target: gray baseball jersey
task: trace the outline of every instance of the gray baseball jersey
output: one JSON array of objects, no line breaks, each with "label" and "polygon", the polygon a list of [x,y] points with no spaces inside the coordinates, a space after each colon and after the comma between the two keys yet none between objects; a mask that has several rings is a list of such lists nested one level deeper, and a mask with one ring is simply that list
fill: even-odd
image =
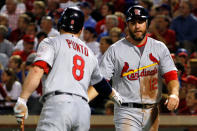
[{"label": "gray baseball jersey", "polygon": [[[107,80],[112,79],[113,83],[112,87],[116,89],[120,94],[123,98],[123,102],[150,103],[156,103],[160,100],[161,94],[162,79],[160,79],[162,75],[168,72],[173,70],[177,70],[171,57],[169,51],[165,45],[161,42],[153,39],[147,36],[147,41],[145,46],[140,48],[145,48],[142,50],[129,42],[124,38],[119,41],[111,46],[104,55],[104,56],[101,62],[100,68],[102,73]],[[126,72],[144,67],[145,67],[154,63],[159,63],[157,64],[131,74],[127,76],[122,76],[122,74]]]},{"label": "gray baseball jersey", "polygon": [[43,40],[39,46],[37,53],[37,57],[36,57],[35,61],[43,61],[47,62],[51,69],[48,75],[44,76],[42,81],[43,83],[43,94],[50,93],[48,92],[58,91],[76,94],[82,96],[87,99],[87,89],[89,85],[93,85],[97,83],[102,80],[102,76],[100,75],[100,71],[98,66],[98,62],[92,51],[86,46],[86,44],[79,39],[69,34],[65,34],[52,38],[47,38]]},{"label": "gray baseball jersey", "polygon": [[[103,57],[101,61],[100,67],[101,71],[105,78],[109,80],[112,79],[112,87],[116,89],[119,92],[123,99],[123,103],[146,103],[150,104],[159,102],[161,95],[162,75],[168,72],[173,70],[177,70],[167,48],[163,43],[148,37],[145,46],[139,47],[135,46],[124,38],[112,45],[106,52]],[[123,106],[119,107],[115,104],[114,115],[114,120],[116,131],[157,131],[159,124],[159,112],[157,106],[148,109],[127,107]],[[137,71],[124,77],[123,74],[133,70],[137,70]]]}]

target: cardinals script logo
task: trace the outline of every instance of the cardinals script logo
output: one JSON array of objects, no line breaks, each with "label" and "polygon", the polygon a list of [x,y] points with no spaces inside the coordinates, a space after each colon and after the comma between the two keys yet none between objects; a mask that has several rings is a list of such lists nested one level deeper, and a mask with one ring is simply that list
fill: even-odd
[{"label": "cardinals script logo", "polygon": [[[154,66],[158,64],[159,66],[159,61],[154,57],[152,53],[149,54],[149,59],[154,63],[143,67],[138,68],[138,69],[126,71],[129,69],[129,65],[126,61],[121,73],[121,77],[130,75],[134,73],[137,74],[134,72],[137,72],[141,70],[142,70],[143,73],[144,70],[144,69],[148,68],[152,66]],[[142,75],[142,76],[146,76],[148,74],[151,74],[152,75],[152,73],[146,73],[145,72],[146,75],[143,74]],[[158,73],[157,72],[157,68],[156,71],[152,71],[154,72],[156,73],[153,73],[153,74]],[[146,69],[145,71],[146,72]]]}]

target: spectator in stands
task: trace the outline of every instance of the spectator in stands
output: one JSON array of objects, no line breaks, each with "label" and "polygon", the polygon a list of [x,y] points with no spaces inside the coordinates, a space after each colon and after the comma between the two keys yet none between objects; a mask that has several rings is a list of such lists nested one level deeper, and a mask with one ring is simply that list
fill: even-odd
[{"label": "spectator in stands", "polygon": [[193,115],[197,115],[197,89],[189,89],[186,96],[186,107],[185,107],[181,109],[179,109],[178,114]]},{"label": "spectator in stands", "polygon": [[36,18],[36,19],[35,23],[39,26],[40,26],[42,17],[46,15],[46,7],[45,9],[46,6],[44,2],[42,1],[34,1],[34,2],[33,6],[34,4],[33,8],[33,13]]},{"label": "spectator in stands", "polygon": [[170,51],[171,53],[175,53],[176,51],[176,36],[175,31],[174,31],[170,29],[169,30],[170,22],[170,18],[168,16],[164,15],[157,15],[151,22],[150,26],[149,27],[150,37],[151,37],[160,41],[164,42]]},{"label": "spectator in stands", "polygon": [[120,28],[118,27],[114,27],[110,30],[109,34],[110,38],[111,38],[113,43],[114,43],[121,39],[122,35],[122,32]]},{"label": "spectator in stands", "polygon": [[45,32],[49,37],[54,37],[59,35],[60,34],[57,30],[53,28],[53,22],[51,17],[49,16],[44,16],[41,21],[40,28],[41,26],[41,31]]},{"label": "spectator in stands", "polygon": [[9,68],[13,69],[15,71],[17,78],[18,79],[20,83],[23,83],[22,76],[22,69],[21,71],[22,60],[20,56],[19,55],[15,55],[13,56],[12,56],[9,58],[8,67]]},{"label": "spectator in stands", "polygon": [[189,55],[187,50],[183,48],[179,48],[176,52],[176,62],[177,62],[181,63],[184,67],[185,71],[183,75],[183,77],[185,77],[190,74],[190,69],[191,71],[190,66],[190,64],[188,60],[189,57],[187,56]]},{"label": "spectator in stands", "polygon": [[[0,83],[0,100],[3,102],[0,102],[0,109],[2,106],[4,106],[4,101],[10,101],[11,99],[7,94],[6,90],[3,88],[2,83]],[[3,112],[0,112],[1,115]],[[2,73],[2,72],[1,72]],[[2,74],[1,75],[2,75]],[[3,101],[2,100],[3,100]]]},{"label": "spectator in stands", "polygon": [[[114,5],[110,3],[106,3],[102,6],[101,11],[101,13],[103,17],[103,19],[97,22],[96,27],[95,26],[97,34],[99,34],[107,30],[106,27],[106,16],[111,15],[115,14],[114,13]],[[118,27],[121,28],[122,32],[124,29],[124,21],[122,21],[122,19],[118,17]]]},{"label": "spectator in stands", "polygon": [[63,8],[64,9],[68,7],[80,5],[78,4],[80,3],[79,0],[59,0],[60,2],[60,8]]},{"label": "spectator in stands", "polygon": [[1,69],[3,69],[7,68],[7,66],[9,58],[5,53],[0,53],[0,67],[1,65],[0,69],[0,73],[1,73]]},{"label": "spectator in stands", "polygon": [[58,21],[61,16],[61,15],[64,10],[65,9],[59,8],[55,10],[53,14],[54,18],[53,16],[54,24],[54,26],[52,26],[56,29],[57,29],[57,25]]},{"label": "spectator in stands", "polygon": [[84,32],[83,37],[83,38],[87,46],[92,50],[95,55],[96,55],[100,54],[99,45],[99,44],[96,40],[96,35],[97,37],[95,29],[92,27],[85,27],[83,34]]},{"label": "spectator in stands", "polygon": [[7,35],[8,30],[7,27],[3,26],[5,25],[0,25],[0,53],[4,53],[9,57],[10,57],[13,51],[14,46],[11,42],[6,39],[5,39]]},{"label": "spectator in stands", "polygon": [[125,23],[126,21],[126,16],[124,15],[125,14],[119,11],[117,11],[113,14],[115,15],[119,18]]},{"label": "spectator in stands", "polygon": [[47,7],[48,5],[47,12],[47,16],[49,16],[53,18],[54,18],[54,13],[59,7],[59,0],[47,0]]},{"label": "spectator in stands", "polygon": [[[13,107],[15,104],[15,102],[20,95],[22,88],[21,83],[17,81],[17,79],[14,71],[13,70],[8,68],[9,69],[4,70],[1,76],[2,84],[3,87],[10,99],[8,99],[5,103],[4,110],[5,108],[5,113],[13,113]],[[12,101],[15,100],[14,102]]]},{"label": "spectator in stands", "polygon": [[105,52],[113,43],[111,38],[107,36],[103,37],[102,37],[100,41],[100,52],[102,52],[98,55],[97,59],[98,57],[98,61],[100,64],[101,59]]},{"label": "spectator in stands", "polygon": [[197,17],[197,1],[195,0],[189,0],[190,4],[191,2],[192,10],[192,14]]},{"label": "spectator in stands", "polygon": [[113,101],[109,100],[105,103],[105,115],[114,115],[114,105]]},{"label": "spectator in stands", "polygon": [[0,25],[5,25],[3,26],[7,27],[8,31],[8,33],[6,37],[6,38],[9,37],[9,36],[11,32],[11,28],[9,27],[8,20],[8,16],[5,14],[0,14]]},{"label": "spectator in stands", "polygon": [[109,36],[109,34],[110,30],[114,27],[118,27],[118,21],[119,23],[118,18],[116,15],[107,15],[106,18],[106,22],[105,27],[106,25],[106,30],[99,35],[97,39],[98,43],[99,42],[101,38],[105,36]]},{"label": "spectator in stands", "polygon": [[181,109],[185,107],[186,105],[186,96],[188,91],[192,89],[197,89],[197,77],[193,76],[194,75],[191,75],[187,76],[188,77],[182,79],[181,87],[180,92],[180,100],[179,109]]},{"label": "spectator in stands", "polygon": [[35,50],[36,52],[40,43],[44,38],[48,37],[48,35],[44,32],[40,32],[36,35],[38,42],[38,43]]},{"label": "spectator in stands", "polygon": [[[30,35],[34,36],[34,49],[35,51],[38,43],[38,39],[35,37],[37,33],[37,27],[35,23],[29,23],[25,31],[25,35]],[[20,40],[19,40],[14,48],[14,51],[20,51],[24,50],[24,45],[23,47],[24,43],[24,40],[22,39]]]},{"label": "spectator in stands", "polygon": [[17,8],[17,0],[6,0],[6,10],[5,10],[1,12],[0,12],[1,14],[5,14],[8,15],[8,19],[9,27],[13,30],[17,28],[17,21],[20,15],[20,14],[24,13],[24,10],[20,10],[20,8]]},{"label": "spectator in stands", "polygon": [[[26,7],[24,3],[23,4],[24,0],[17,0],[17,5],[16,10],[21,10],[19,11],[25,12],[26,11]],[[2,7],[0,12],[4,12],[8,9],[7,8],[6,6],[8,5],[4,4],[3,7]],[[2,0],[5,1],[7,0]]]},{"label": "spectator in stands", "polygon": [[80,5],[81,10],[83,11],[85,20],[84,23],[84,27],[86,28],[87,27],[91,27],[95,28],[97,22],[96,21],[94,18],[93,19],[91,15],[90,15],[92,11],[92,9],[91,5],[87,2],[81,2]]},{"label": "spectator in stands", "polygon": [[24,0],[24,3],[26,8],[26,12],[32,12],[33,8],[33,4],[35,0]]},{"label": "spectator in stands", "polygon": [[171,9],[170,5],[169,5],[165,3],[162,4],[156,8],[156,9],[158,13],[158,15],[163,15],[172,17],[171,16]]},{"label": "spectator in stands", "polygon": [[186,85],[187,89],[197,89],[197,77],[192,75],[189,75],[187,78],[187,84]]},{"label": "spectator in stands", "polygon": [[139,5],[143,6],[145,8],[149,11],[150,11],[153,5],[153,1],[151,0],[139,0]]},{"label": "spectator in stands", "polygon": [[0,14],[0,25],[3,25],[7,27],[9,26],[8,23],[8,16],[5,14]]},{"label": "spectator in stands", "polygon": [[17,28],[11,32],[10,37],[9,35],[9,39],[15,46],[17,42],[21,39],[22,39],[23,35],[25,34],[25,30],[26,30],[29,23],[30,23],[30,19],[28,15],[24,14],[21,14],[18,19]]},{"label": "spectator in stands", "polygon": [[108,3],[104,4],[101,8],[101,12],[100,12],[103,18],[102,20],[98,21],[95,28],[96,28],[96,30],[97,34],[98,34],[102,33],[105,29],[105,17],[108,15],[110,15],[114,13],[114,5],[110,3]]},{"label": "spectator in stands", "polygon": [[34,52],[33,47],[34,49],[34,36],[32,35],[24,35],[23,38],[23,42],[24,40],[23,44],[24,48],[22,51],[14,51],[12,55],[19,55],[22,59],[23,62],[25,62],[27,58],[30,54]]},{"label": "spectator in stands", "polygon": [[[113,3],[114,5],[114,10],[117,11],[125,11],[126,7],[125,9],[125,5],[126,1],[129,1],[127,0],[102,0],[104,4],[105,3]],[[129,0],[130,2],[131,0]],[[131,1],[135,1],[133,0]]]},{"label": "spectator in stands", "polygon": [[177,72],[180,86],[181,89],[182,86],[182,79],[184,79],[183,75],[185,71],[183,64],[182,64],[178,62],[175,63],[177,69],[179,70]]},{"label": "spectator in stands", "polygon": [[171,13],[173,18],[174,18],[180,15],[179,7],[180,1],[180,0],[172,0],[170,1]]},{"label": "spectator in stands", "polygon": [[173,19],[171,23],[171,27],[170,28],[176,32],[176,39],[180,42],[180,46],[183,47],[192,52],[194,50],[196,50],[197,44],[196,46],[195,42],[197,39],[197,18],[191,14],[191,10],[192,8],[190,3],[188,2],[190,1],[182,1],[180,4],[180,8],[179,8],[181,15]]}]

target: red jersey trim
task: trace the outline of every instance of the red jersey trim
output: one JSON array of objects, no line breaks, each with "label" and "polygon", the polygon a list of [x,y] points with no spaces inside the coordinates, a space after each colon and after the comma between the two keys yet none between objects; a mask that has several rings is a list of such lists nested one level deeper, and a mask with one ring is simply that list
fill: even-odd
[{"label": "red jersey trim", "polygon": [[137,47],[141,47],[145,46],[145,45],[147,42],[147,36],[146,34],[146,39],[144,43],[141,45],[136,45]]},{"label": "red jersey trim", "polygon": [[50,69],[49,65],[44,61],[36,61],[36,62],[32,64],[35,66],[41,67],[44,71],[44,73],[48,74]]},{"label": "red jersey trim", "polygon": [[167,84],[172,80],[178,80],[178,78],[177,71],[173,70],[173,71],[168,72],[163,75],[164,78]]}]

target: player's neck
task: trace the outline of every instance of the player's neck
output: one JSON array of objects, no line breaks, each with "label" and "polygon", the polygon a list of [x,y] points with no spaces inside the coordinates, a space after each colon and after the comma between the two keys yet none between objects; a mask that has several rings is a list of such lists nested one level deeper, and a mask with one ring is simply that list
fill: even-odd
[{"label": "player's neck", "polygon": [[66,32],[62,30],[60,30],[60,34],[67,34],[72,35],[76,37],[79,37],[81,33],[81,30],[79,33],[75,34],[68,32]]},{"label": "player's neck", "polygon": [[147,39],[147,35],[143,38],[144,39],[140,41],[136,41],[133,39],[128,35],[127,37],[126,35],[126,39],[131,43],[136,46],[140,47],[146,44]]}]

